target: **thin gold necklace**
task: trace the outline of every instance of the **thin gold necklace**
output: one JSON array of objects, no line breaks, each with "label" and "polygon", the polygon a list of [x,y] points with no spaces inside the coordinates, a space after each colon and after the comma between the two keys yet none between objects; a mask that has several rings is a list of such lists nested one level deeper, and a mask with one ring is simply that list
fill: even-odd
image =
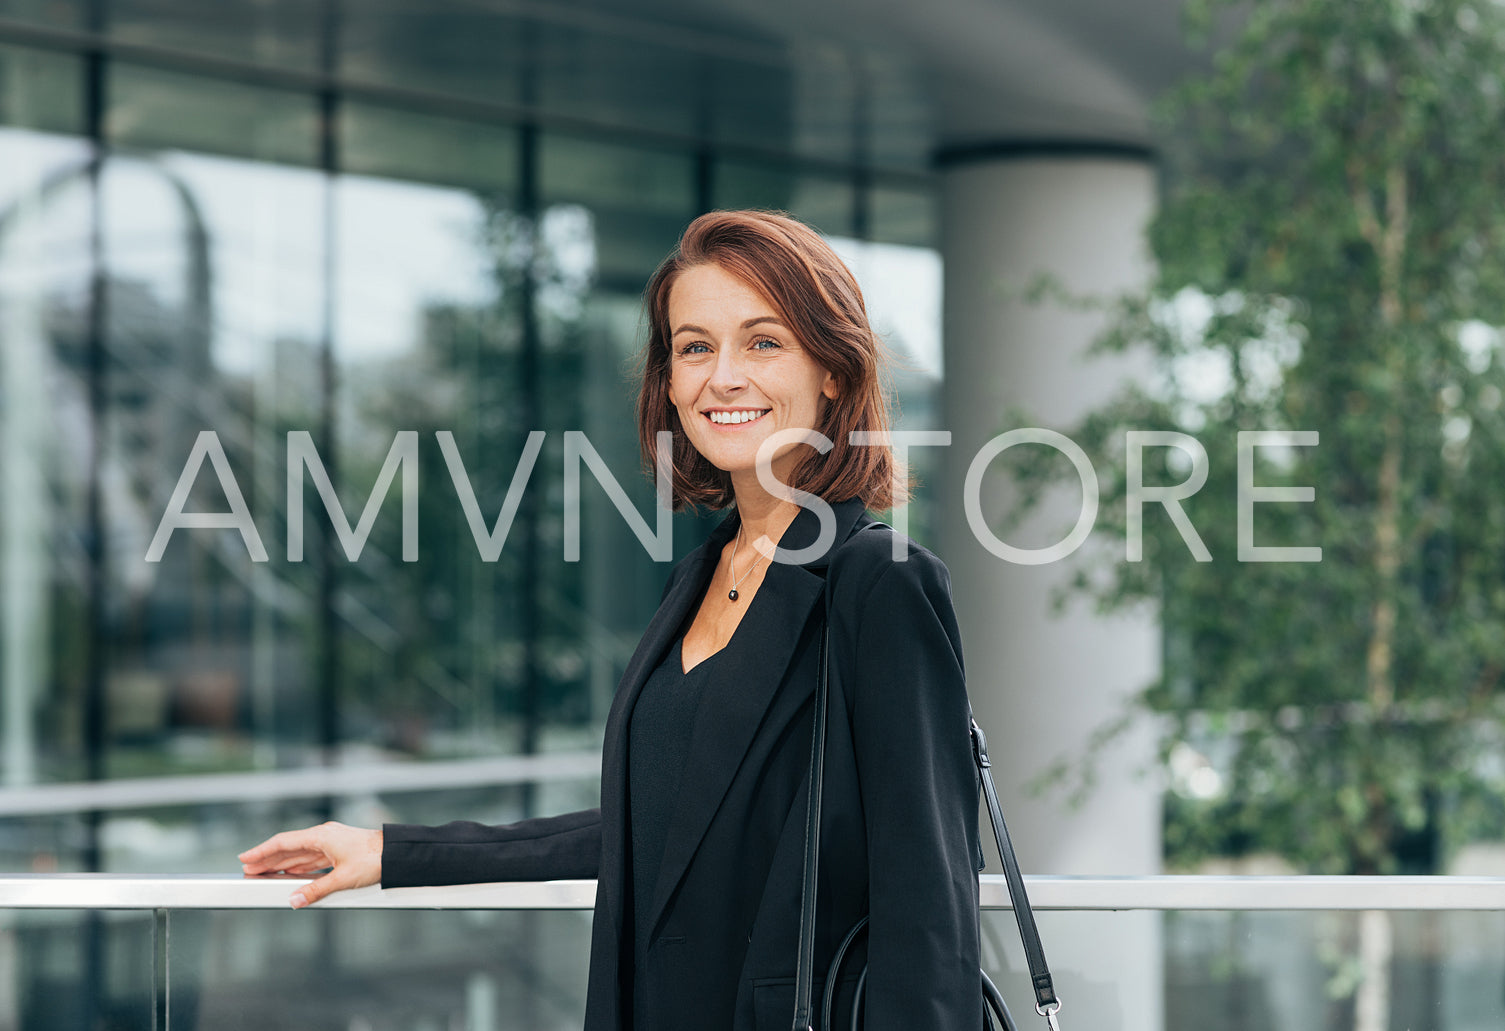
[{"label": "thin gold necklace", "polygon": [[735,557],[742,535],[742,527],[739,523],[738,533],[734,544],[730,562],[732,581],[732,586],[728,593],[729,600],[733,602],[737,601],[739,597],[737,586],[749,576],[756,567],[759,560],[764,556],[757,554],[753,563],[740,578],[735,575]]}]

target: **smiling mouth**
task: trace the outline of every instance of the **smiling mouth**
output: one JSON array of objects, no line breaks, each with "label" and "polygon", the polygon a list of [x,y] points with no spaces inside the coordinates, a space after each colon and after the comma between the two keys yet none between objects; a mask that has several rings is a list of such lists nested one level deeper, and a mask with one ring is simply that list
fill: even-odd
[{"label": "smiling mouth", "polygon": [[756,409],[758,410],[716,411],[709,411],[704,413],[712,423],[719,425],[737,425],[757,420],[768,413],[772,409]]}]

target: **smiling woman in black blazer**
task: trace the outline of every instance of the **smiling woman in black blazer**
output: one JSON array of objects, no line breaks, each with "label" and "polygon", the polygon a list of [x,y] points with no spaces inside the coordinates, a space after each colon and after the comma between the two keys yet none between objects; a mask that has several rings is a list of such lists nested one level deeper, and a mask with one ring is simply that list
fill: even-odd
[{"label": "smiling woman in black blazer", "polygon": [[813,229],[779,213],[711,212],[692,223],[646,289],[650,331],[638,404],[639,434],[650,457],[658,430],[672,430],[674,503],[733,509],[705,543],[673,568],[660,605],[624,673],[605,727],[600,808],[508,824],[387,825],[378,831],[331,824],[277,835],[240,856],[247,874],[331,872],[298,889],[295,908],[343,888],[596,877],[586,1031],[756,1031],[789,1028],[799,925],[812,717],[823,623],[830,621],[830,684],[814,968],[823,972],[849,926],[869,915],[868,942],[849,969],[868,968],[863,1026],[871,1031],[975,1031],[983,1026],[979,972],[977,787],[960,645],[945,567],[937,558],[864,513],[904,502],[905,485],[887,445],[863,445],[852,433],[884,434],[888,428],[878,349],[855,278]]}]

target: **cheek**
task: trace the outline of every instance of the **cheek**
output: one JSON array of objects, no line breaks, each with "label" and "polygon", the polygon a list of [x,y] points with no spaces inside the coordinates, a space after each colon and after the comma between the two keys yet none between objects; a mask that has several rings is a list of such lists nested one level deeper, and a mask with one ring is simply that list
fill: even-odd
[{"label": "cheek", "polygon": [[671,371],[668,383],[669,389],[668,394],[671,404],[678,408],[689,408],[695,405],[704,386],[706,376],[702,370],[694,368],[682,368]]}]

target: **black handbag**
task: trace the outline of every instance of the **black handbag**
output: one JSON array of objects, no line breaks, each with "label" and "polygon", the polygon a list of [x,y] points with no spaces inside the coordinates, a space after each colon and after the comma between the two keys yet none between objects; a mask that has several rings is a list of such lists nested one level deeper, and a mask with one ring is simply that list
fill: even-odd
[{"label": "black handbag", "polygon": [[[820,812],[825,749],[825,726],[828,692],[829,623],[823,629],[819,658],[820,674],[814,701],[814,725],[808,799],[805,858],[792,1031],[812,1031],[812,1001],[816,890]],[[985,736],[974,718],[971,722],[972,748],[1030,972],[1036,998],[1035,1011],[1046,1019],[1050,1031],[1059,1031],[1056,1014],[1062,1006],[1055,993],[1037,927],[991,777]],[[848,951],[866,928],[868,918],[864,915],[844,936],[827,971],[822,1011],[822,1031],[829,1031],[835,989]],[[1017,1027],[998,989],[983,971],[979,971],[984,1001],[984,1023],[987,1031],[995,1031],[994,1016],[1004,1031],[1017,1031]],[[866,977],[865,968],[857,982],[851,1013],[851,1031],[860,1029]]]}]

